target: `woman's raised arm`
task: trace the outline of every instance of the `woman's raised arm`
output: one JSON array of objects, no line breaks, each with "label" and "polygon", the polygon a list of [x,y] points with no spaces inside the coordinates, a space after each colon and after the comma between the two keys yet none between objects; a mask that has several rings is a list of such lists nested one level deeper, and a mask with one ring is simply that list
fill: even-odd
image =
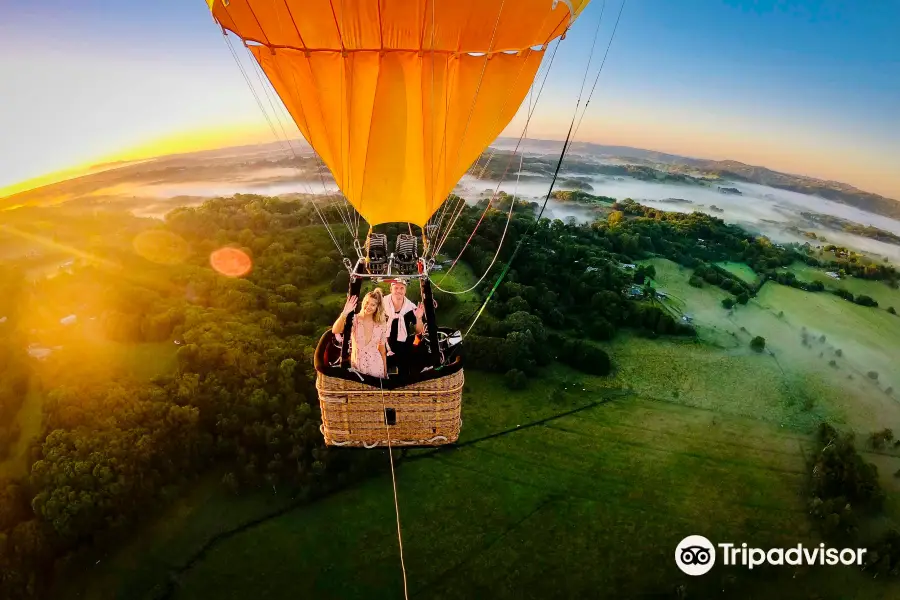
[{"label": "woman's raised arm", "polygon": [[345,324],[347,316],[355,310],[357,302],[357,296],[352,296],[347,301],[341,313],[333,325],[332,332],[335,335],[342,334]]}]

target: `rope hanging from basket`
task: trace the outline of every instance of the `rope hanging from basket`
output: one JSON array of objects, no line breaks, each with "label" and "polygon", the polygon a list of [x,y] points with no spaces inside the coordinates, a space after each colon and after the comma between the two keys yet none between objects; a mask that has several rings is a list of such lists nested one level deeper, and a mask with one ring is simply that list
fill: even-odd
[{"label": "rope hanging from basket", "polygon": [[395,472],[392,454],[392,446],[389,427],[386,416],[387,410],[384,394],[383,383],[379,379],[379,384],[381,396],[385,427],[389,452],[389,457],[393,489],[395,511],[396,517],[398,540],[400,555],[401,566],[403,577],[404,599],[408,600],[408,595],[407,578],[403,553],[402,532],[401,527],[397,489]]}]

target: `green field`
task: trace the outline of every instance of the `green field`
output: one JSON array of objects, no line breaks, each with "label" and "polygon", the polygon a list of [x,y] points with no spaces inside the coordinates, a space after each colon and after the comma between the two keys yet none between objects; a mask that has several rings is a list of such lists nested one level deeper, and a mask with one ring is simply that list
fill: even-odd
[{"label": "green field", "polygon": [[731,348],[741,345],[736,338],[737,328],[730,319],[728,311],[723,308],[721,303],[724,298],[733,298],[733,295],[716,286],[704,283],[702,288],[692,287],[688,282],[694,271],[662,257],[641,261],[641,264],[653,265],[656,272],[654,287],[667,295],[658,302],[677,320],[687,316],[698,332],[700,339],[720,348]]},{"label": "green field", "polygon": [[746,264],[745,263],[729,262],[721,262],[716,264],[739,279],[748,284],[754,285],[758,282],[759,278],[755,271]]},{"label": "green field", "polygon": [[900,312],[900,289],[894,289],[882,282],[855,278],[849,276],[836,281],[828,276],[825,271],[800,263],[796,263],[789,268],[801,281],[808,282],[818,281],[824,284],[827,289],[844,289],[850,292],[855,296],[862,295],[867,295],[879,302],[879,308],[886,309],[891,306]]},{"label": "green field", "polygon": [[[411,598],[495,597],[500,598],[596,597],[601,590],[620,597],[669,590],[682,583],[695,591],[699,585],[677,571],[671,560],[672,549],[687,532],[701,531],[712,539],[750,539],[762,544],[787,543],[808,537],[808,526],[796,494],[804,478],[800,440],[739,419],[721,419],[714,424],[710,412],[628,398],[445,453],[434,454],[399,468],[398,481],[405,556]],[[390,482],[383,477],[304,510],[294,511],[225,541],[182,576],[183,586],[173,598],[240,598],[255,594],[274,599],[307,596],[322,598],[396,597],[402,594]],[[316,548],[312,554],[298,548]]]},{"label": "green field", "polygon": [[[887,588],[849,569],[788,569],[751,574],[718,566],[711,576],[693,579],[679,572],[671,559],[674,547],[686,534],[701,534],[713,540],[751,543],[762,547],[819,543],[805,512],[803,493],[810,436],[768,420],[743,416],[738,395],[726,396],[718,406],[690,406],[692,393],[669,399],[618,389],[614,380],[583,377],[557,366],[523,392],[508,392],[500,377],[468,372],[463,434],[457,447],[438,452],[421,448],[399,463],[397,478],[405,561],[411,598],[463,598],[632,597],[646,593],[671,593],[682,584],[694,598],[725,590],[724,597],[806,597],[815,589],[821,598],[883,598]],[[160,592],[167,580],[176,582],[171,598],[393,598],[403,594],[390,477],[383,475],[316,503],[296,508],[241,531],[196,554],[211,536],[278,509],[283,501],[276,493],[254,493],[236,500],[206,483],[153,524],[125,551],[90,566],[80,586],[69,586],[67,598],[145,598]],[[643,369],[648,347],[627,339],[617,348],[633,347],[634,355],[620,357],[620,376]],[[761,374],[748,372],[725,385],[746,385]]]},{"label": "green field", "polygon": [[[690,271],[666,260],[653,258],[657,288],[669,294],[663,303],[674,315],[691,314],[698,329],[698,339],[647,339],[624,333],[605,345],[614,359],[615,373],[607,378],[588,377],[556,364],[521,392],[508,391],[501,377],[467,370],[462,436],[455,448],[413,450],[397,464],[397,482],[409,592],[413,598],[465,598],[634,597],[646,594],[674,597],[677,586],[685,586],[687,597],[864,599],[900,596],[898,584],[875,580],[850,568],[788,568],[747,571],[717,566],[708,577],[692,578],[678,572],[671,557],[676,544],[688,534],[763,547],[820,543],[806,510],[806,456],[811,448],[811,433],[822,419],[854,428],[861,436],[886,426],[900,429],[900,403],[886,392],[888,385],[900,389],[892,362],[900,353],[900,320],[885,311],[858,306],[826,293],[809,293],[769,282],[750,303],[728,312],[719,301],[729,295],[715,286],[689,287]],[[128,545],[109,556],[84,556],[57,596],[67,598],[394,598],[403,594],[390,476],[382,474],[321,501],[292,508],[285,489],[248,492],[235,499],[210,476],[158,518],[149,519]],[[900,457],[891,452],[865,454],[878,467],[888,496],[885,520],[900,518]],[[755,334],[767,338],[767,352],[756,353],[748,345]],[[871,368],[879,371],[878,382],[865,376]]]},{"label": "green field", "polygon": [[[826,394],[846,407],[847,423],[863,432],[900,422],[900,403],[896,392],[888,393],[888,388],[900,389],[900,374],[896,367],[896,357],[900,355],[900,318],[878,309],[859,306],[827,293],[812,293],[768,283],[750,305],[734,312],[734,323],[746,329],[745,336],[760,335],[766,338],[768,346],[783,367],[794,372],[814,373],[826,384],[820,394]],[[877,382],[866,376],[871,370],[878,373]],[[804,327],[810,341],[805,347],[802,342]]]},{"label": "green field", "polygon": [[[747,401],[729,403],[771,421],[785,419],[798,425],[824,416],[868,433],[885,424],[900,423],[900,372],[896,367],[896,357],[900,355],[900,318],[878,309],[859,306],[827,292],[812,293],[768,282],[748,305],[725,311],[719,301],[728,294],[709,284],[700,289],[687,285],[691,270],[664,259],[645,261],[656,268],[658,287],[671,295],[661,302],[675,314],[692,314],[703,346],[665,350],[676,342],[632,344],[619,341],[613,344],[613,355],[662,356],[640,371],[653,374],[656,362],[661,365],[652,394],[665,398],[677,381],[685,381],[685,386],[709,389],[698,397],[746,396]],[[750,340],[758,335],[767,339],[767,352],[759,356],[748,349]],[[622,381],[638,381],[630,385],[646,385],[647,378],[626,372]],[[732,382],[739,370],[748,376],[743,380],[754,383],[749,387]],[[881,286],[888,294],[895,291],[878,282],[854,281],[869,287]],[[767,408],[763,413],[747,406],[759,402]],[[801,338],[806,330],[810,343],[804,347]],[[878,381],[868,378],[868,371],[878,372]],[[713,345],[729,352],[714,352]],[[807,408],[796,414],[795,405]]]}]

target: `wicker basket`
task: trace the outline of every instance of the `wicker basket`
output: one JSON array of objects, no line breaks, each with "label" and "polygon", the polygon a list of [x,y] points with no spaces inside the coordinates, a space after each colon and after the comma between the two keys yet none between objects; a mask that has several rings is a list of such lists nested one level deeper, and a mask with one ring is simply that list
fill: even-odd
[{"label": "wicker basket", "polygon": [[322,417],[321,429],[327,445],[371,448],[388,444],[388,436],[392,446],[437,446],[455,442],[458,438],[461,425],[461,403],[464,375],[461,369],[445,376],[390,390],[383,390],[358,382],[317,373],[317,385]]}]

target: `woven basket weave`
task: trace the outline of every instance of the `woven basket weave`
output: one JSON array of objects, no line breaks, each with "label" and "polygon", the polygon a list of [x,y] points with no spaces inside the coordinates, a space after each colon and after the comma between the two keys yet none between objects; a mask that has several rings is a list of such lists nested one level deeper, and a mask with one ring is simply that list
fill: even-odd
[{"label": "woven basket weave", "polygon": [[[462,369],[449,375],[390,390],[382,390],[356,381],[331,377],[317,372],[317,385],[322,417],[321,429],[327,446],[371,447],[388,445],[388,436],[392,446],[436,446],[455,442],[459,436],[461,424],[461,404],[464,376]],[[395,410],[396,422],[392,425],[386,425],[385,408]]]}]

